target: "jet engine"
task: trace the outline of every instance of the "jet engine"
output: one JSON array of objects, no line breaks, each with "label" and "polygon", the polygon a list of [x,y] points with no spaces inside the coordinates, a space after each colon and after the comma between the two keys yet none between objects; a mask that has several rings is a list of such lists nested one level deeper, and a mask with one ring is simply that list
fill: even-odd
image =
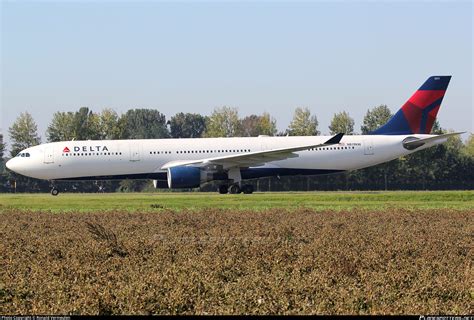
[{"label": "jet engine", "polygon": [[181,166],[173,167],[168,169],[167,173],[168,187],[171,188],[192,188],[199,187],[201,183],[201,172],[200,168],[195,167]]},{"label": "jet engine", "polygon": [[189,166],[179,166],[177,167],[168,168],[167,173],[167,180],[169,188],[192,188],[199,187],[203,183],[208,182],[214,180],[227,180],[227,174],[221,171],[221,167],[213,167],[201,168]]}]

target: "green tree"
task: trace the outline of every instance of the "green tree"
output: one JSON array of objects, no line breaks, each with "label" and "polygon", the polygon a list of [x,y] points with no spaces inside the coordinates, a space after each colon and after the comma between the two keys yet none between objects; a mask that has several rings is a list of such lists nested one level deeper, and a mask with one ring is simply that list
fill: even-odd
[{"label": "green tree", "polygon": [[438,120],[436,119],[433,124],[431,132],[431,134],[441,134],[445,133],[445,131],[440,125]]},{"label": "green tree", "polygon": [[74,136],[76,140],[96,140],[100,139],[99,117],[86,107],[81,107],[74,115],[74,121],[73,125],[74,131]]},{"label": "green tree", "polygon": [[376,107],[375,107],[370,110],[368,110],[365,116],[363,121],[363,125],[361,126],[361,130],[362,134],[367,134],[372,131],[375,130],[386,123],[392,116],[390,109],[385,105],[381,105]]},{"label": "green tree", "polygon": [[237,108],[234,108],[225,106],[220,108],[216,108],[208,119],[205,135],[207,137],[233,137],[241,135],[241,123],[239,117]]},{"label": "green tree", "polygon": [[275,119],[271,117],[269,113],[264,113],[259,116],[254,114],[246,117],[241,120],[241,126],[242,136],[253,137],[260,135],[264,135],[273,136],[277,133],[276,123]]},{"label": "green tree", "polygon": [[[463,143],[460,135],[456,135],[448,138],[446,142],[443,144],[447,149],[451,150],[456,153],[460,154],[461,153],[463,148],[464,148],[464,144]],[[451,131],[449,132],[455,132],[453,131],[449,130]]]},{"label": "green tree", "polygon": [[121,128],[121,139],[150,139],[165,138],[169,137],[165,116],[157,110],[151,109],[131,109],[121,116],[119,120],[119,125]]},{"label": "green tree", "polygon": [[446,188],[451,189],[453,184],[458,184],[458,181],[463,181],[468,173],[467,172],[463,173],[463,166],[465,155],[461,152],[464,146],[460,136],[453,136],[448,138],[447,142],[420,152],[420,157],[424,157],[424,161],[418,163],[418,170],[422,171],[427,167],[432,170],[431,176],[426,181],[424,189],[437,188]]},{"label": "green tree", "polygon": [[3,133],[0,133],[0,162],[2,161],[5,150],[5,146],[6,147],[3,141]]},{"label": "green tree", "polygon": [[98,116],[99,124],[98,123],[99,131],[99,138],[102,139],[109,140],[118,139],[121,135],[121,128],[119,125],[119,116],[114,110],[109,108],[105,108]]},{"label": "green tree", "polygon": [[352,135],[354,132],[354,121],[349,115],[347,112],[344,111],[333,115],[334,116],[329,127],[331,135],[332,134],[333,135],[341,132],[347,135]]},{"label": "green tree", "polygon": [[48,142],[63,141],[69,141],[76,138],[74,130],[74,112],[56,112],[53,114],[53,118],[46,131],[47,140]]},{"label": "green tree", "polygon": [[318,130],[318,121],[315,115],[311,116],[311,111],[307,108],[303,108],[299,107],[295,109],[293,119],[290,124],[287,131],[289,135],[294,136],[310,136],[319,135],[320,133]]},{"label": "green tree", "polygon": [[[8,131],[10,136],[11,144],[11,148],[10,153],[11,157],[15,157],[20,151],[29,147],[37,145],[41,142],[41,140],[37,132],[37,125],[29,112],[24,112],[19,115]],[[8,170],[8,172],[6,169],[1,180],[6,181],[16,180],[16,190],[22,192],[37,192],[41,190],[45,190],[49,184],[48,181],[29,178]],[[7,182],[3,184],[7,187]],[[11,190],[9,186],[7,190]]]},{"label": "green tree", "polygon": [[20,115],[9,129],[10,140],[12,141],[12,148],[10,153],[12,157],[16,156],[20,151],[29,147],[40,144],[40,138],[37,132],[37,126],[35,122],[30,113],[26,112],[20,113]]},{"label": "green tree", "polygon": [[206,129],[206,117],[199,114],[185,113],[180,112],[170,118],[170,133],[172,138],[198,138],[202,136]]},{"label": "green tree", "polygon": [[269,113],[265,112],[260,116],[260,119],[259,126],[260,134],[265,135],[273,136],[277,134],[277,130],[276,121],[273,117],[271,117]]},{"label": "green tree", "polygon": [[474,160],[474,134],[471,133],[465,144],[464,148],[463,149],[463,153]]},{"label": "green tree", "polygon": [[99,114],[95,114],[87,108],[81,108],[76,112],[55,112],[52,120],[46,131],[48,142],[61,141],[69,141],[73,139],[77,140],[100,139],[118,139],[120,136],[120,127],[118,123],[118,115],[114,110],[106,108]]}]

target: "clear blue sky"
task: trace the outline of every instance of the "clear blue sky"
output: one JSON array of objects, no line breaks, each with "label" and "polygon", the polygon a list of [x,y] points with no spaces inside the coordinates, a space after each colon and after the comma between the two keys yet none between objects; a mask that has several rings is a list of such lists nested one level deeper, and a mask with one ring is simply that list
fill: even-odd
[{"label": "clear blue sky", "polygon": [[130,108],[141,107],[156,108],[169,117],[178,112],[196,112],[209,115],[214,108],[225,105],[239,108],[241,116],[268,111],[275,117],[280,131],[289,125],[295,106],[307,106],[318,116],[321,132],[327,133],[330,120],[335,112],[346,110],[356,121],[357,132],[368,108],[385,103],[395,112],[429,75],[454,75],[438,117],[442,127],[473,132],[473,6],[472,2],[319,2],[179,2],[103,2],[99,1],[55,2],[1,1],[1,127],[4,133],[21,111],[27,110],[35,117],[44,141],[45,130],[55,111],[74,111],[83,105],[97,111],[110,106],[120,113]]}]

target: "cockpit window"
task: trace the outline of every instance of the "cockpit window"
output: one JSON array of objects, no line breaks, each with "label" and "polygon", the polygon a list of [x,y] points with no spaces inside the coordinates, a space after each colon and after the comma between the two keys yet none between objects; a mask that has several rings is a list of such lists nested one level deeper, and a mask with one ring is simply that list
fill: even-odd
[{"label": "cockpit window", "polygon": [[22,152],[16,155],[18,156],[15,157],[30,157],[30,154],[26,152]]}]

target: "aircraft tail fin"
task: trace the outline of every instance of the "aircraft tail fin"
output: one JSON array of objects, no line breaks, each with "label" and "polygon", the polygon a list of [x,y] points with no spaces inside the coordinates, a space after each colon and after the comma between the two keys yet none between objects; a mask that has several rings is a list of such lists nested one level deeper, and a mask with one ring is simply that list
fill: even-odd
[{"label": "aircraft tail fin", "polygon": [[427,79],[423,85],[419,88],[387,123],[379,128],[369,133],[375,135],[393,135],[416,134],[430,134],[439,109],[452,76],[432,76]]}]

